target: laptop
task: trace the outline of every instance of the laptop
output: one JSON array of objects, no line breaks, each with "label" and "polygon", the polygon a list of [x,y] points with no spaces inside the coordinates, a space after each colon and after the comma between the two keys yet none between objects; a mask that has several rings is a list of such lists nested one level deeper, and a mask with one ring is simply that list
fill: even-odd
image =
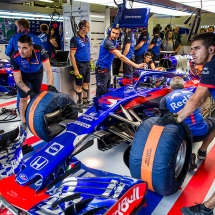
[{"label": "laptop", "polygon": [[59,64],[66,64],[67,62],[69,51],[56,51],[55,55],[54,59],[55,57],[55,59],[58,63]]}]

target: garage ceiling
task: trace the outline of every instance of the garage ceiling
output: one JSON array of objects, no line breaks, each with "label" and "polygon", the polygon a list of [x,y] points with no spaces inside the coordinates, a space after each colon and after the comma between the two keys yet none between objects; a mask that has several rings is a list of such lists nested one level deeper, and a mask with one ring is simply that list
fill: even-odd
[{"label": "garage ceiling", "polygon": [[[215,13],[215,1],[213,0],[133,0],[135,1],[133,7],[133,8],[144,7],[150,7],[152,13],[167,15],[178,16],[189,15],[196,8],[201,8],[205,11],[203,12],[208,12]],[[36,6],[54,8],[61,8],[63,3],[70,2],[70,0],[45,0],[48,1],[52,1],[52,3],[46,2],[42,0],[28,1],[30,0],[0,0],[0,2],[6,3],[19,4],[29,4],[29,6]],[[113,0],[71,0],[74,1],[78,1],[95,4],[102,5],[104,5],[112,7],[116,7]],[[122,0],[116,0],[117,3],[121,3],[124,1]]]}]

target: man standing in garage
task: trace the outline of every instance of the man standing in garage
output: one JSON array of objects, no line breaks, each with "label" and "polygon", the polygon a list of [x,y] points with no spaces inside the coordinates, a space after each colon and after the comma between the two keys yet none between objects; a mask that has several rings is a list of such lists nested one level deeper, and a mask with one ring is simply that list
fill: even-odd
[{"label": "man standing in garage", "polygon": [[35,35],[31,33],[30,32],[30,26],[29,21],[23,18],[15,21],[16,29],[17,27],[17,32],[18,34],[13,35],[10,40],[5,51],[5,54],[10,57],[15,50],[18,50],[18,45],[17,45],[19,37],[25,34],[27,34],[31,39],[34,45],[35,44],[42,46],[42,44],[39,38]]},{"label": "man standing in garage", "polygon": [[106,93],[110,82],[110,71],[113,59],[115,54],[120,60],[129,65],[136,68],[143,68],[143,63],[139,64],[137,64],[131,61],[126,57],[119,52],[116,47],[117,45],[116,39],[117,40],[121,33],[121,29],[117,27],[113,28],[109,28],[107,33],[108,35],[102,42],[100,46],[99,57],[96,66],[95,70],[96,78],[96,97],[99,98]]},{"label": "man standing in garage", "polygon": [[89,23],[85,20],[81,20],[78,25],[79,31],[77,32],[77,36],[73,36],[70,41],[70,58],[74,71],[73,70],[75,77],[76,87],[75,91],[77,95],[77,105],[81,105],[83,99],[83,104],[87,104],[91,103],[88,100],[89,93],[90,73],[90,41],[88,36],[86,35],[89,33],[90,29]]},{"label": "man standing in garage", "polygon": [[[165,123],[163,124],[172,123],[176,124],[183,121],[195,111],[200,105],[204,103],[210,93],[215,100],[215,70],[214,72],[215,64],[215,34],[211,32],[207,32],[193,36],[191,42],[191,53],[194,63],[198,65],[204,65],[203,68],[201,77],[200,82],[195,92],[191,98],[187,102],[183,109],[179,113],[178,111],[178,116],[170,115],[164,119]],[[194,206],[182,208],[181,211],[183,215],[213,215],[213,209],[215,206],[215,192],[210,199],[202,204],[198,204]]]},{"label": "man standing in garage", "polygon": [[[9,57],[11,57],[12,53],[16,50],[18,50],[18,41],[19,37],[26,34],[30,36],[32,41],[33,41],[33,44],[37,44],[42,46],[42,44],[39,38],[35,35],[31,33],[30,32],[30,26],[29,21],[23,18],[15,21],[16,29],[17,27],[17,34],[13,35],[10,40],[5,51],[5,54]],[[17,109],[19,113],[19,100],[20,100],[18,92],[17,93]]]},{"label": "man standing in garage", "polygon": [[[123,29],[124,31],[124,35],[125,35],[124,37],[122,50],[122,54],[128,58],[129,60],[134,61],[134,35],[131,31],[131,29],[127,28]],[[130,75],[132,72],[132,67],[127,64],[123,62],[123,75]]]},{"label": "man standing in garage", "polygon": [[145,28],[140,28],[141,33],[137,41],[137,43],[134,49],[135,51],[135,63],[142,63],[144,59],[144,54],[148,51],[148,47],[150,40],[150,36],[147,30],[147,27],[143,27]]},{"label": "man standing in garage", "polygon": [[[198,65],[204,65],[203,68],[200,82],[194,94],[188,101],[183,109],[178,113],[177,122],[180,123],[185,119],[194,111],[205,101],[210,93],[215,100],[215,70],[214,72],[215,64],[215,34],[211,32],[207,32],[193,36],[191,43],[191,54],[193,58],[194,63]],[[198,204],[194,206],[182,208],[181,211],[183,215],[213,215],[213,209],[215,206],[215,192],[210,199],[202,204]]]},{"label": "man standing in garage", "polygon": [[[19,107],[20,111],[21,126],[26,130],[27,128],[26,124],[25,113],[27,105],[28,95],[32,99],[36,94],[40,92],[43,76],[43,69],[47,74],[48,85],[49,83],[48,90],[51,91],[57,91],[53,84],[54,80],[53,75],[48,56],[45,50],[41,46],[37,45],[33,45],[30,37],[26,34],[25,34],[18,38],[18,50],[14,51],[10,59],[10,61],[12,68],[14,77],[17,87],[18,92],[20,97]],[[31,84],[31,90],[29,87]]]},{"label": "man standing in garage", "polygon": [[41,41],[43,48],[46,50],[49,57],[53,57],[51,56],[52,52],[52,47],[58,48],[58,44],[55,39],[50,36],[52,35],[49,35],[49,28],[47,24],[41,24],[40,27],[41,34],[38,36]]}]

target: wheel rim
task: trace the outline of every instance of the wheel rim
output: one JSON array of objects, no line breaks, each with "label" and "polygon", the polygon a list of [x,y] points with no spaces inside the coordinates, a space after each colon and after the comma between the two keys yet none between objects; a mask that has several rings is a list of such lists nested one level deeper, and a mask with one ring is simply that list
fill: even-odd
[{"label": "wheel rim", "polygon": [[176,179],[179,177],[183,169],[185,163],[187,151],[187,144],[185,140],[183,140],[183,142],[181,144],[177,154],[175,169],[175,175]]}]

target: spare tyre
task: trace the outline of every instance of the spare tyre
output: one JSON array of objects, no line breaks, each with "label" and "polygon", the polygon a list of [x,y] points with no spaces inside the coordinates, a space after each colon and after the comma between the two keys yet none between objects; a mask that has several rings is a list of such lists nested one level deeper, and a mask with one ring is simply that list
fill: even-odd
[{"label": "spare tyre", "polygon": [[[47,125],[44,116],[47,114],[52,113],[55,111],[65,107],[67,105],[75,105],[75,103],[73,99],[68,95],[63,93],[57,93],[50,91],[42,91],[30,101],[27,107],[26,112],[26,122],[28,127],[31,132],[31,133],[45,141],[48,142],[54,138],[57,134],[56,133],[53,135],[49,133],[47,129]],[[71,110],[77,117],[78,113],[78,112],[76,108],[71,108]],[[61,127],[63,128],[59,130],[59,132],[63,130],[65,128]]]},{"label": "spare tyre", "polygon": [[182,184],[187,173],[189,166],[192,150],[192,140],[189,129],[185,124],[181,123],[177,125],[171,124],[166,125],[162,126],[156,124],[158,117],[150,117],[143,122],[139,127],[135,135],[132,143],[130,152],[129,157],[129,167],[132,177],[139,178],[143,180],[147,181],[149,189],[158,193],[161,195],[166,196],[170,195],[178,191]]}]

